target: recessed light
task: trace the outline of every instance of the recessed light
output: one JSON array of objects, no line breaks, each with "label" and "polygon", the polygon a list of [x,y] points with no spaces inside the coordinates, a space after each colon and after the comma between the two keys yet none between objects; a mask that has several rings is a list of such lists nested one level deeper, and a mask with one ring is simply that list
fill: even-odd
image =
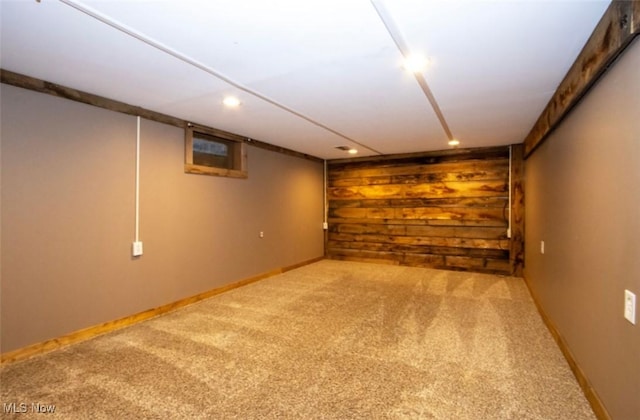
[{"label": "recessed light", "polygon": [[428,67],[429,61],[424,55],[420,54],[412,54],[404,58],[403,67],[408,71],[415,73],[421,73]]},{"label": "recessed light", "polygon": [[357,154],[358,152],[358,150],[352,147],[348,146],[336,146],[335,148],[339,150],[345,151],[349,153],[350,154]]},{"label": "recessed light", "polygon": [[455,139],[451,139],[450,141],[449,139],[449,143],[448,141],[449,146],[458,146],[460,144],[459,140]]},{"label": "recessed light", "polygon": [[223,103],[226,106],[232,108],[238,107],[241,103],[239,99],[238,98],[229,96],[224,98]]}]

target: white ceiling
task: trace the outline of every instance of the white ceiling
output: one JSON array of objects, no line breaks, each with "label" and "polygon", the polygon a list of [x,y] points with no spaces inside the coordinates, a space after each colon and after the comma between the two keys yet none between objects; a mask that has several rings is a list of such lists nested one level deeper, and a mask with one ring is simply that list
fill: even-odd
[{"label": "white ceiling", "polygon": [[[1,68],[142,107],[326,159],[347,157],[334,146],[355,146],[361,156],[447,149],[447,136],[414,76],[401,68],[402,56],[370,0],[61,0],[1,0]],[[461,141],[460,147],[481,147],[522,142],[606,10],[610,1],[563,0],[550,1],[418,0],[377,0],[392,18],[409,48],[429,56],[431,64],[423,73],[454,136]],[[236,95],[243,103],[237,110],[222,106],[224,95]]]}]

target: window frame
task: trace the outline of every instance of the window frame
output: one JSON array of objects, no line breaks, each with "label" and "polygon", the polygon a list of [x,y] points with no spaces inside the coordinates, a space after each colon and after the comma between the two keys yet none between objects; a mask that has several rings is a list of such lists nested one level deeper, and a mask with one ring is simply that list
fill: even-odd
[{"label": "window frame", "polygon": [[[237,135],[205,127],[197,126],[193,124],[188,124],[185,129],[185,173],[228,177],[245,179],[248,178],[247,163],[247,154],[246,145],[243,138]],[[194,137],[207,139],[205,138],[210,137],[212,142],[219,140],[219,142],[228,146],[229,154],[229,159],[231,159],[231,168],[226,168],[194,164],[194,151],[193,149]]]}]

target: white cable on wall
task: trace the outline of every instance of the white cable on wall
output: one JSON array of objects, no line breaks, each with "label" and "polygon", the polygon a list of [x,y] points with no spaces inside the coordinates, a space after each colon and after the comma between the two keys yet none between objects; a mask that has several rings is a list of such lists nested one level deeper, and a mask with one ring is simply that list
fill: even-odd
[{"label": "white cable on wall", "polygon": [[512,147],[510,144],[509,149],[509,163],[508,188],[509,192],[508,201],[508,222],[507,237],[511,239],[511,218],[512,186],[511,178],[512,176]]},{"label": "white cable on wall", "polygon": [[327,190],[327,162],[325,158],[324,162],[323,179],[323,207],[324,205],[323,214],[323,229],[328,229],[328,213]]},{"label": "white cable on wall", "polygon": [[132,253],[133,257],[140,257],[143,253],[143,245],[139,237],[139,228],[140,222],[139,209],[140,171],[140,127],[141,121],[140,116],[137,116],[136,148],[135,179],[135,238],[132,247]]},{"label": "white cable on wall", "polygon": [[135,242],[139,242],[139,192],[140,170],[140,116],[137,116],[137,124],[136,147],[136,163],[135,186]]}]

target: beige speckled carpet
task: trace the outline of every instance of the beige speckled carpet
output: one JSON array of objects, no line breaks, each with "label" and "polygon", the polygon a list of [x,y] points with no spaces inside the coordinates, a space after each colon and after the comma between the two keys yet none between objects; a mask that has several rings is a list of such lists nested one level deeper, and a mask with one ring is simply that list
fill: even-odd
[{"label": "beige speckled carpet", "polygon": [[[232,291],[172,313],[44,356],[6,366],[1,373],[2,418],[128,419],[137,418],[403,418],[452,419],[595,419],[567,364],[541,320],[522,279],[479,274],[325,260]],[[54,414],[35,413],[33,404],[56,405]],[[25,413],[8,413],[12,407]]]}]

